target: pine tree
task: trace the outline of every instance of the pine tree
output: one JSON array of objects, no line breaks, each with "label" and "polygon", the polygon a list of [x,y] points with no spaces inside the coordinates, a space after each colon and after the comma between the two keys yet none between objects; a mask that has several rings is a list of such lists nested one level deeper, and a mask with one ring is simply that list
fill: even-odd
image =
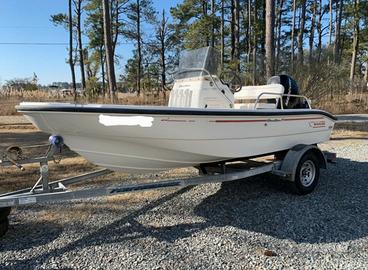
[{"label": "pine tree", "polygon": [[143,38],[144,34],[142,30],[142,23],[155,23],[155,13],[152,4],[152,0],[132,0],[124,9],[127,19],[127,29],[124,31],[125,37],[135,42],[137,53],[137,63],[136,86],[136,91],[139,96],[141,92],[141,80],[143,73],[143,68],[142,63],[143,57],[142,53],[143,49]]}]

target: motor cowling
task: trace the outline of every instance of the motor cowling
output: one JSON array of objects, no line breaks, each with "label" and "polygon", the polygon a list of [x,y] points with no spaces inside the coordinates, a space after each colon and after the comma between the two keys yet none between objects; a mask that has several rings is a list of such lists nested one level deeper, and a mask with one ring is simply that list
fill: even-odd
[{"label": "motor cowling", "polygon": [[[279,75],[271,77],[267,82],[267,84],[281,84],[284,88],[284,94],[287,95],[299,95],[299,88],[297,83],[292,77],[288,75],[282,74],[283,75]],[[306,108],[306,104],[304,104],[304,101],[300,99],[302,98],[289,96],[285,96],[282,98],[283,102],[283,108],[288,109]],[[278,108],[281,108],[281,105],[279,104]]]}]

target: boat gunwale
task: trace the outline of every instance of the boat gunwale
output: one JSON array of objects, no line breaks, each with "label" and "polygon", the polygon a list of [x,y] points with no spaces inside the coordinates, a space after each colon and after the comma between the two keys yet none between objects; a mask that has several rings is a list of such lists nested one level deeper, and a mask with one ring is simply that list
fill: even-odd
[{"label": "boat gunwale", "polygon": [[338,120],[335,116],[325,111],[316,109],[285,109],[263,110],[251,110],[229,109],[218,109],[186,108],[166,107],[132,106],[120,105],[122,106],[110,105],[104,105],[102,106],[98,104],[84,105],[80,104],[76,105],[68,104],[63,105],[50,103],[45,105],[28,103],[24,105],[21,104],[15,107],[20,113],[33,112],[59,112],[82,113],[96,113],[119,114],[129,114],[152,115],[177,115],[181,116],[185,115],[206,116],[276,116],[303,115],[323,115],[334,121]]}]

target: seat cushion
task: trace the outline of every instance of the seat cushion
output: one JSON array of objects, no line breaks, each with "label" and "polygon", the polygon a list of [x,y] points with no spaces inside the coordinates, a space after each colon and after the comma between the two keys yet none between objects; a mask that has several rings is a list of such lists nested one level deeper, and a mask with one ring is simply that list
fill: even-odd
[{"label": "seat cushion", "polygon": [[260,99],[272,99],[279,98],[281,93],[282,95],[284,92],[284,87],[280,84],[268,84],[270,85],[249,86],[243,86],[241,90],[238,92],[234,94],[235,99],[238,100],[256,100],[259,96],[260,94],[265,93],[275,93],[275,95],[269,94],[265,94],[260,97]]}]

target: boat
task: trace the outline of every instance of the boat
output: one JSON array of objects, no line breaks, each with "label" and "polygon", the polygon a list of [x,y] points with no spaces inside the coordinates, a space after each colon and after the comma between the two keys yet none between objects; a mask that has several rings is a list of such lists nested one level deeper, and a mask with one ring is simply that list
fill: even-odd
[{"label": "boat", "polygon": [[295,82],[291,77],[284,75],[272,77],[266,85],[254,86],[242,86],[239,77],[234,73],[219,73],[219,63],[216,50],[209,47],[182,53],[177,74],[170,96],[168,106],[145,106],[28,102],[22,102],[16,108],[40,130],[47,133],[61,136],[68,147],[93,163],[111,170],[132,173],[139,173],[160,171],[183,167],[200,166],[201,164],[216,163],[231,160],[241,160],[257,156],[279,153],[300,144],[313,145],[329,140],[336,118],[328,112],[311,108],[311,102],[306,97],[299,95]]}]

